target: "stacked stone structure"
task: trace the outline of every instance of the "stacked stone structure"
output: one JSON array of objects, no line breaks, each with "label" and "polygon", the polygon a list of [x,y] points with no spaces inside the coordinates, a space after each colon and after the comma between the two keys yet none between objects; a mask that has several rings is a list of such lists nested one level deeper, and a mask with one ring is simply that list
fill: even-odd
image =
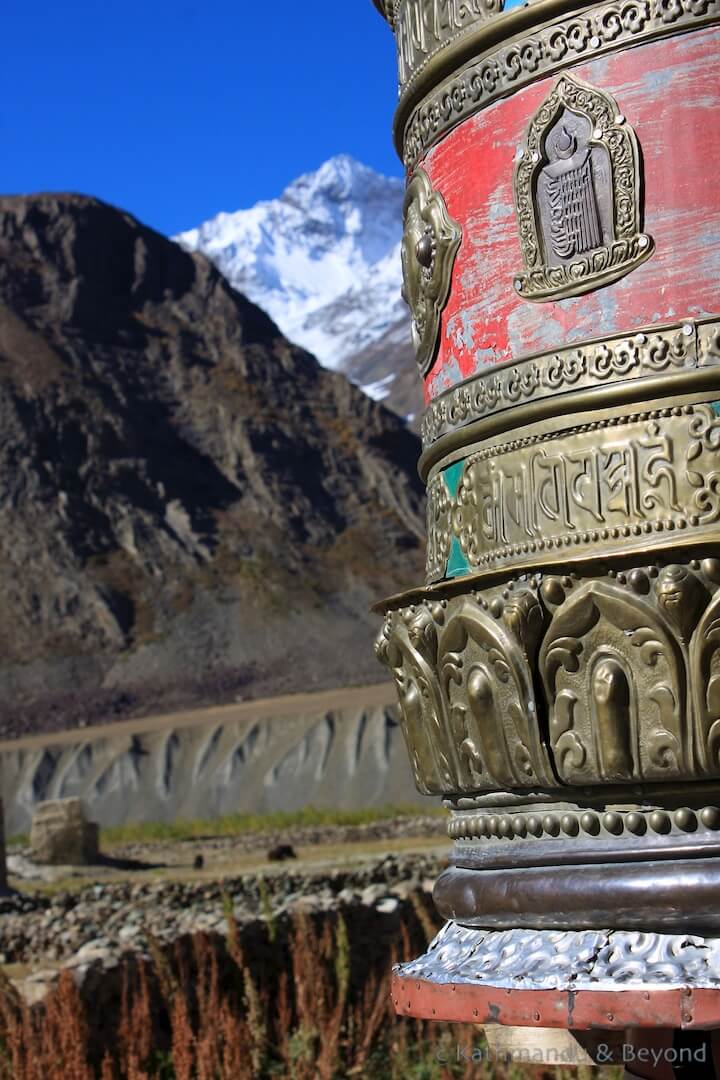
[{"label": "stacked stone structure", "polygon": [[81,798],[66,798],[46,801],[38,804],[34,812],[30,837],[30,843],[33,859],[38,863],[52,865],[85,865],[97,861],[99,853],[99,826],[86,820]]}]

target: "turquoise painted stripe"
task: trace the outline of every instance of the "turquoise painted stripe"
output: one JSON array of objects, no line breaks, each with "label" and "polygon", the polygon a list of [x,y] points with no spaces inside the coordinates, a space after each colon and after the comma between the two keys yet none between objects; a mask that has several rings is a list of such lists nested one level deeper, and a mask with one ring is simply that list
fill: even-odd
[{"label": "turquoise painted stripe", "polygon": [[469,564],[461,548],[458,538],[453,536],[451,540],[450,554],[448,559],[445,576],[448,578],[452,578],[465,575],[469,572],[470,568]]},{"label": "turquoise painted stripe", "polygon": [[[445,570],[445,578],[451,578],[465,575],[469,572],[470,567],[457,538],[452,536],[449,556]],[[451,499],[456,500],[464,469],[465,462],[461,460],[446,467],[442,472],[442,478]]]},{"label": "turquoise painted stripe", "polygon": [[461,460],[447,467],[442,471],[442,475],[449,494],[452,499],[456,499],[464,467],[464,461]]}]

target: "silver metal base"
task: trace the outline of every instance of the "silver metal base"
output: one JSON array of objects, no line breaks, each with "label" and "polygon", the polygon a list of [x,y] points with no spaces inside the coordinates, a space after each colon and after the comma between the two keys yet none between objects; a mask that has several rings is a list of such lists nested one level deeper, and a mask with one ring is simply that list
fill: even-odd
[{"label": "silver metal base", "polygon": [[450,983],[483,984],[510,989],[607,990],[695,988],[720,988],[720,937],[613,930],[554,931],[517,929],[506,931],[488,931],[448,922],[429,946],[426,954],[408,963],[395,966],[395,972],[403,978],[421,979],[440,984]]}]

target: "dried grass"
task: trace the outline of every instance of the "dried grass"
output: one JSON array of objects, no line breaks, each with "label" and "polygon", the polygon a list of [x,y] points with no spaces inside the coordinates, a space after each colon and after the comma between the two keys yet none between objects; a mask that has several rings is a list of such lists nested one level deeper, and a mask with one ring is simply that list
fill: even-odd
[{"label": "dried grass", "polygon": [[6,977],[0,973],[0,1080],[247,1080],[284,1076],[290,1080],[338,1080],[347,1076],[374,1080],[445,1080],[449,1078],[492,1076],[509,1080],[518,1073],[497,1065],[483,1067],[464,1061],[440,1064],[437,1051],[447,1047],[479,1045],[476,1030],[395,1018],[390,1001],[390,964],[423,950],[431,916],[423,905],[409,923],[400,923],[393,947],[374,949],[357,928],[352,933],[341,916],[296,914],[289,927],[269,929],[265,922],[244,937],[229,910],[227,939],[199,934],[180,940],[170,949],[152,941],[147,960],[130,959],[123,968],[115,1012],[103,1005],[102,1026],[96,1021],[99,1004],[80,995],[69,972],[62,973],[56,988],[40,1005],[28,1008]]}]

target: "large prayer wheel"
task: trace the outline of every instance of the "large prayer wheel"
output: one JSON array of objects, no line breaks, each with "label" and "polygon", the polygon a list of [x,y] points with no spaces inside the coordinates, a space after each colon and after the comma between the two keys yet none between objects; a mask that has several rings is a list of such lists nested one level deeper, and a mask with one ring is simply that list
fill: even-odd
[{"label": "large prayer wheel", "polygon": [[562,0],[374,0],[396,34],[401,82],[394,135],[408,175],[403,248],[404,289],[426,400],[419,467],[428,489],[427,577],[413,591],[385,601],[377,654],[396,679],[407,745],[418,787],[450,808],[451,860],[435,887],[435,904],[448,923],[425,955],[395,972],[397,1010],[411,1015],[546,1028],[713,1027],[720,1025],[720,83],[720,0],[633,0],[591,4]]}]

